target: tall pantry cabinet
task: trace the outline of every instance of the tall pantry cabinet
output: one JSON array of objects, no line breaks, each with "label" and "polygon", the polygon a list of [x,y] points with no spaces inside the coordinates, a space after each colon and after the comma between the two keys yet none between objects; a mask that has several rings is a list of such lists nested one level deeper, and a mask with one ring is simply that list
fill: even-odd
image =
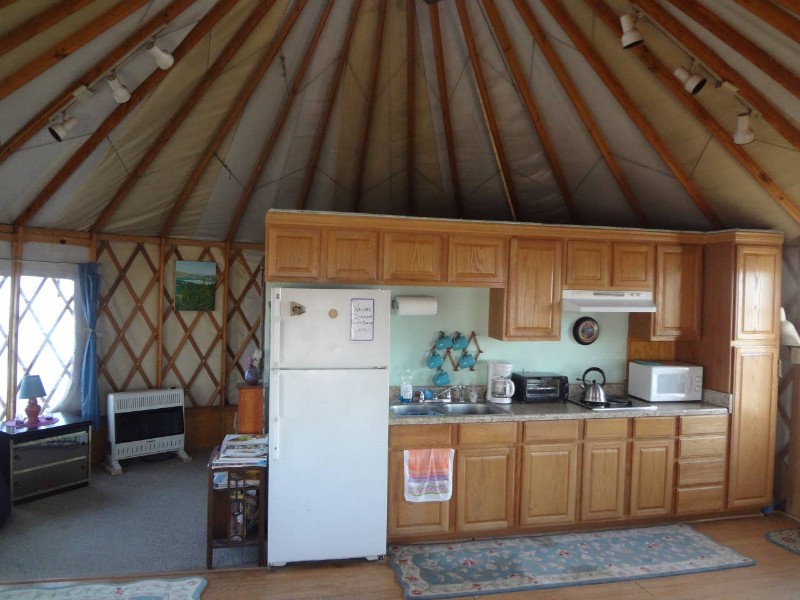
[{"label": "tall pantry cabinet", "polygon": [[726,505],[729,510],[767,507],[772,504],[775,434],[777,408],[780,325],[779,320],[782,234],[727,232],[708,239],[704,254],[703,331],[701,341],[679,343],[677,351],[679,359],[704,364],[704,387],[732,395],[732,407]]}]

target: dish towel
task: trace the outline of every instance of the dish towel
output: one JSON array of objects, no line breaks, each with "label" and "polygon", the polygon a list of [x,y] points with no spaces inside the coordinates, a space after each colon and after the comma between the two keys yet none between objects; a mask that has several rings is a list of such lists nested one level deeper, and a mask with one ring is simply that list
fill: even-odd
[{"label": "dish towel", "polygon": [[452,495],[454,449],[438,448],[434,449],[404,450],[404,495],[407,502],[415,502],[449,501]]}]

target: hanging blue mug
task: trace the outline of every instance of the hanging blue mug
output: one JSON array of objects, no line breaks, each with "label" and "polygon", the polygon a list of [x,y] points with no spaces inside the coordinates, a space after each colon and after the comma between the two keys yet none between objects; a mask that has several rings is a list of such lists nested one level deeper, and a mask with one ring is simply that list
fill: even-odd
[{"label": "hanging blue mug", "polygon": [[464,352],[459,359],[458,364],[459,368],[469,368],[473,367],[476,363],[475,357],[469,352]]},{"label": "hanging blue mug", "polygon": [[451,337],[446,335],[444,331],[440,331],[438,336],[434,344],[436,349],[441,350],[446,350],[452,347],[453,341]]},{"label": "hanging blue mug", "polygon": [[426,363],[429,368],[434,369],[441,367],[444,361],[443,356],[434,349],[430,354],[427,359]]},{"label": "hanging blue mug", "polygon": [[469,340],[464,335],[457,331],[452,336],[452,348],[455,350],[463,350],[468,347]]},{"label": "hanging blue mug", "polygon": [[445,371],[441,369],[437,369],[433,376],[433,381],[434,385],[439,386],[445,386],[449,385],[450,381],[449,374]]}]

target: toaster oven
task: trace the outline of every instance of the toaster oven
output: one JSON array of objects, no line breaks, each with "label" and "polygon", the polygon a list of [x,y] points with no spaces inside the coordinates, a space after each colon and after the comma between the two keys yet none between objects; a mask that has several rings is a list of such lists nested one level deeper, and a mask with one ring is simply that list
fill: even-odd
[{"label": "toaster oven", "polygon": [[512,380],[515,386],[514,400],[520,402],[544,402],[565,401],[569,394],[569,382],[568,377],[552,373],[540,373],[524,371],[520,373],[512,373]]}]

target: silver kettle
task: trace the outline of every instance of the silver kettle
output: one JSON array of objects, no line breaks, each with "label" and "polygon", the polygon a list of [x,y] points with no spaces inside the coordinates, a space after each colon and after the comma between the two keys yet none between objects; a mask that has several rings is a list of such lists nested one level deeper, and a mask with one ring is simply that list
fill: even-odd
[{"label": "silver kettle", "polygon": [[[584,402],[596,404],[604,403],[606,400],[604,391],[602,387],[606,382],[606,378],[602,369],[595,367],[591,367],[585,371],[580,379],[581,383],[581,388],[585,389]],[[598,384],[594,378],[589,385],[586,379],[587,375],[594,370],[602,376],[602,384]]]}]

